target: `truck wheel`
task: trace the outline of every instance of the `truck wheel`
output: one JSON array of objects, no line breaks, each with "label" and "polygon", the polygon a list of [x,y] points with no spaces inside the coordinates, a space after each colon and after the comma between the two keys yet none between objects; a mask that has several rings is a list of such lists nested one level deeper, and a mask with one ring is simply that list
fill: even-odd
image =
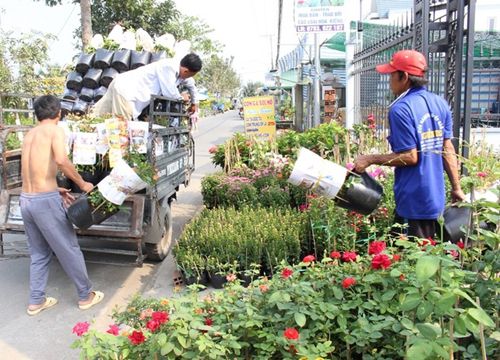
[{"label": "truck wheel", "polygon": [[145,243],[147,255],[147,258],[154,261],[162,261],[168,254],[172,245],[172,217],[170,205],[166,207],[160,207],[160,222],[163,217],[163,224],[159,224],[160,230],[161,238],[158,243]]}]

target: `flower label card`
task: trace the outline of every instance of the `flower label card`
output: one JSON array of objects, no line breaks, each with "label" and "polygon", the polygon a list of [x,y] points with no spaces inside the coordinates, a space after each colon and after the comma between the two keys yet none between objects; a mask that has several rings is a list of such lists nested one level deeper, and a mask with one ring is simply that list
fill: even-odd
[{"label": "flower label card", "polygon": [[81,165],[94,165],[96,162],[96,149],[97,133],[76,133],[73,146],[73,163]]}]

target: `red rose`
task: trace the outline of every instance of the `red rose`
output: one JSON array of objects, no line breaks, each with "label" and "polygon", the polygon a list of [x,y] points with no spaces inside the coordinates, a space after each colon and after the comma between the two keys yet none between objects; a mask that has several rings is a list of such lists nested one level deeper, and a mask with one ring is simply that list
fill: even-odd
[{"label": "red rose", "polygon": [[428,238],[421,241],[420,244],[421,247],[424,248],[428,245],[434,246],[438,243],[435,241],[434,241],[432,237],[428,237]]},{"label": "red rose", "polygon": [[393,261],[396,262],[400,261],[401,257],[402,256],[398,254],[394,254],[392,257]]},{"label": "red rose", "polygon": [[307,263],[315,261],[315,256],[311,255],[308,255],[304,257],[302,261],[305,263]]},{"label": "red rose", "polygon": [[352,262],[356,261],[357,255],[355,252],[351,252],[348,251],[344,252],[342,256],[342,260],[345,262]]},{"label": "red rose", "polygon": [[356,282],[355,278],[349,277],[347,278],[345,278],[342,282],[342,286],[345,290],[346,289],[356,284]]},{"label": "red rose", "polygon": [[388,255],[384,254],[378,254],[373,257],[371,265],[373,269],[387,269],[391,264],[391,260]]},{"label": "red rose", "polygon": [[465,247],[465,245],[463,241],[461,240],[456,244],[460,249],[464,249]]},{"label": "red rose", "polygon": [[72,332],[73,333],[80,337],[81,336],[88,331],[89,327],[89,323],[87,322],[79,322],[73,327]]},{"label": "red rose", "polygon": [[154,320],[149,320],[146,325],[146,326],[151,332],[155,332],[160,326],[160,323],[158,321]]},{"label": "red rose", "polygon": [[281,273],[282,278],[286,279],[290,277],[293,273],[293,270],[289,268],[284,268]]},{"label": "red rose", "polygon": [[205,322],[204,320],[205,325],[210,326],[212,326],[213,322],[214,321],[210,318],[205,318]]},{"label": "red rose", "polygon": [[337,251],[332,251],[330,254],[330,258],[335,259],[340,259],[341,257],[341,253]]},{"label": "red rose", "polygon": [[379,254],[385,250],[386,246],[385,242],[381,241],[375,241],[369,244],[368,254],[371,255],[375,255]]},{"label": "red rose", "polygon": [[299,332],[294,328],[286,328],[286,329],[283,334],[284,337],[289,340],[297,340],[299,337]]},{"label": "red rose", "polygon": [[137,345],[141,344],[141,343],[145,342],[146,339],[144,335],[141,331],[133,331],[131,335],[128,336],[128,337],[132,344]]},{"label": "red rose", "polygon": [[156,321],[160,324],[162,324],[168,321],[169,319],[168,313],[167,313],[163,311],[157,311],[152,313],[152,319]]},{"label": "red rose", "polygon": [[109,325],[109,329],[106,332],[108,333],[116,336],[119,335],[119,329],[118,325],[114,324],[113,325]]}]

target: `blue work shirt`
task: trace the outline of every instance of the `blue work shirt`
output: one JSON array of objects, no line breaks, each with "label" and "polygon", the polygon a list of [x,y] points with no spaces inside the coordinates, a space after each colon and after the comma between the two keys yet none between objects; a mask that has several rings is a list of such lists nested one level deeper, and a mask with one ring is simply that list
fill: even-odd
[{"label": "blue work shirt", "polygon": [[411,89],[392,104],[389,111],[390,134],[388,140],[394,153],[416,149],[418,153],[418,163],[413,166],[396,167],[394,189],[397,214],[404,218],[414,220],[430,220],[437,219],[444,210],[445,204],[445,193],[443,157],[443,141],[452,137],[452,119],[449,106],[444,99],[428,91],[423,87],[416,87]]}]

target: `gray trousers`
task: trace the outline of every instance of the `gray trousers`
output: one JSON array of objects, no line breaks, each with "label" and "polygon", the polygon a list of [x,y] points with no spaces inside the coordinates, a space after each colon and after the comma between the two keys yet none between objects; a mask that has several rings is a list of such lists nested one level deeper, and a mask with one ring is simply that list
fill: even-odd
[{"label": "gray trousers", "polygon": [[57,191],[33,194],[22,193],[20,197],[20,205],[31,258],[30,271],[30,293],[29,304],[42,304],[45,299],[45,290],[49,274],[49,265],[54,252],[64,270],[74,283],[80,300],[85,300],[89,297],[92,285],[88,277],[86,266],[73,226],[66,216],[66,211],[63,205],[61,195]]}]

